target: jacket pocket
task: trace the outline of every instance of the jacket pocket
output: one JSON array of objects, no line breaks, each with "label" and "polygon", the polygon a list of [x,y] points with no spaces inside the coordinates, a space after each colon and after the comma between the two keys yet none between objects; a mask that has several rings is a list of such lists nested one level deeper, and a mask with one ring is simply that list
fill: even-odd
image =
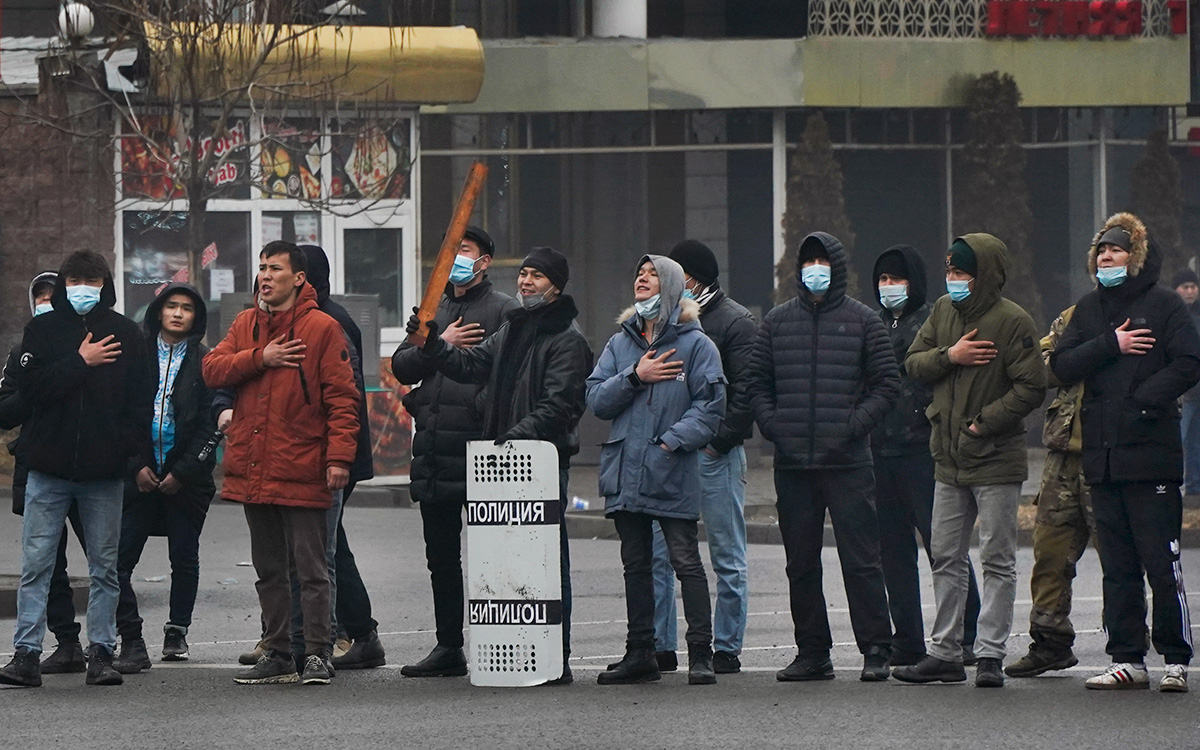
[{"label": "jacket pocket", "polygon": [[685,462],[682,456],[673,451],[666,450],[657,444],[648,445],[644,454],[638,494],[655,499],[679,501],[685,498],[684,486],[685,478]]},{"label": "jacket pocket", "polygon": [[1000,453],[997,443],[998,437],[994,436],[985,437],[972,432],[965,425],[960,432],[959,441],[959,454],[957,463],[960,468],[965,469],[974,468],[989,463],[998,457]]},{"label": "jacket pocket", "polygon": [[942,462],[945,458],[945,451],[942,434],[940,410],[932,404],[925,411],[925,415],[929,422],[931,428],[930,443],[930,453],[935,462]]},{"label": "jacket pocket", "polygon": [[1163,430],[1164,416],[1164,410],[1152,408],[1139,408],[1135,406],[1129,406],[1121,410],[1120,425],[1120,431],[1118,435],[1118,446],[1134,446],[1161,442],[1161,434]]},{"label": "jacket pocket", "polygon": [[601,444],[599,472],[598,477],[598,489],[601,496],[606,497],[618,495],[620,490],[620,472],[623,455],[624,438],[607,441]]}]

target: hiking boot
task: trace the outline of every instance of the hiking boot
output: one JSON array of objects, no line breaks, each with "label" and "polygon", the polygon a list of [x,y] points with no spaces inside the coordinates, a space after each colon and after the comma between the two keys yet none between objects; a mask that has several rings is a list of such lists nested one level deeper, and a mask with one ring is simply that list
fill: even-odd
[{"label": "hiking boot", "polygon": [[817,681],[834,679],[834,672],[832,662],[828,656],[820,657],[811,657],[797,656],[790,665],[776,673],[776,680],[781,681]]},{"label": "hiking boot", "polygon": [[877,682],[886,681],[890,675],[888,656],[876,648],[871,648],[864,658],[864,665],[860,673],[860,681],[867,682]]},{"label": "hiking boot", "polygon": [[235,683],[242,684],[277,684],[294,683],[299,680],[294,661],[290,654],[267,649],[263,652],[255,666],[249,670],[237,674],[234,678]]},{"label": "hiking boot", "polygon": [[[671,650],[654,651],[654,656],[660,673],[677,671],[678,667],[678,662],[677,653]],[[611,671],[617,668],[621,661],[618,661],[607,664],[606,669]]]},{"label": "hiking boot", "polygon": [[467,663],[463,648],[445,646],[438,644],[426,658],[414,664],[403,666],[400,671],[403,676],[412,677],[424,677],[465,676],[467,672]]},{"label": "hiking boot", "polygon": [[893,649],[889,662],[892,667],[912,666],[918,663],[926,656],[926,652],[918,652],[899,650]]},{"label": "hiking boot", "polygon": [[559,677],[542,683],[542,685],[553,686],[560,686],[573,684],[573,674],[568,664],[564,660],[564,665],[562,673]]},{"label": "hiking boot", "polygon": [[707,646],[689,646],[689,662],[688,685],[705,685],[716,684],[716,678],[711,647]]},{"label": "hiking boot", "polygon": [[652,648],[644,647],[627,647],[626,656],[607,670],[599,674],[597,681],[601,685],[624,684],[633,684],[657,681],[661,679],[661,674],[656,655]]},{"label": "hiking boot", "polygon": [[88,664],[85,681],[88,685],[111,686],[120,685],[124,682],[122,675],[113,667],[113,651],[101,644],[90,644],[87,653]]},{"label": "hiking boot", "polygon": [[354,640],[350,646],[343,655],[339,656],[335,654],[331,662],[335,668],[349,670],[374,668],[384,665],[386,661],[383,647],[376,630],[372,630],[361,638]]},{"label": "hiking boot", "polygon": [[41,674],[84,673],[87,668],[87,662],[81,645],[78,639],[59,641],[53,653],[41,662],[40,668]]},{"label": "hiking boot", "polygon": [[738,655],[727,651],[716,651],[713,656],[713,666],[715,674],[728,674],[739,673],[741,669],[741,663]]},{"label": "hiking boot", "polygon": [[185,661],[189,659],[189,651],[185,636],[187,629],[168,624],[164,628],[164,642],[162,652],[162,661]]},{"label": "hiking boot", "polygon": [[1018,678],[1024,678],[1033,677],[1049,671],[1066,669],[1079,663],[1070,648],[1063,651],[1054,651],[1038,647],[1032,643],[1027,654],[1006,667],[1004,671],[1009,677]]},{"label": "hiking boot", "polygon": [[239,663],[245,665],[256,665],[266,651],[263,641],[260,640],[252,650],[241,654],[238,658]]},{"label": "hiking boot", "polygon": [[963,662],[964,667],[978,666],[978,658],[975,653],[973,648],[973,644],[967,644],[963,646]]},{"label": "hiking boot", "polygon": [[1002,659],[986,657],[982,657],[977,661],[975,686],[979,688],[996,688],[1003,687],[1005,679],[1002,669]]},{"label": "hiking boot", "polygon": [[1149,689],[1149,678],[1147,669],[1144,663],[1114,663],[1101,673],[1090,678],[1085,683],[1085,688],[1096,690],[1124,690]]},{"label": "hiking boot", "polygon": [[1188,692],[1187,673],[1187,669],[1186,665],[1178,664],[1167,664],[1165,667],[1165,673],[1159,685],[1159,692]]},{"label": "hiking boot", "polygon": [[25,647],[19,647],[10,662],[0,670],[0,684],[22,687],[38,687],[42,685],[41,671],[39,661],[40,653]]},{"label": "hiking boot", "polygon": [[967,679],[965,670],[962,664],[944,661],[927,654],[922,660],[915,665],[896,668],[892,673],[893,677],[902,682],[921,684],[935,682],[963,682]]},{"label": "hiking boot", "polygon": [[113,666],[120,674],[135,674],[145,669],[151,669],[152,663],[147,652],[145,641],[141,638],[122,640],[119,654],[113,662]]},{"label": "hiking boot", "polygon": [[333,674],[333,670],[328,652],[319,652],[321,653],[307,655],[300,679],[301,683],[306,685],[315,684],[330,684]]}]

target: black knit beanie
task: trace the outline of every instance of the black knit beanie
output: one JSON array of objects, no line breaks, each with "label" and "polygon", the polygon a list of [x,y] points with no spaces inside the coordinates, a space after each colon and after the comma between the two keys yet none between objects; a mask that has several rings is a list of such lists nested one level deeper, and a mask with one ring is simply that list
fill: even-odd
[{"label": "black knit beanie", "polygon": [[549,247],[534,247],[522,262],[522,267],[527,267],[535,269],[546,275],[554,286],[563,291],[569,279],[569,266],[566,257],[556,250]]},{"label": "black knit beanie", "polygon": [[815,236],[810,235],[803,240],[798,252],[798,267],[802,267],[807,262],[814,259],[822,259],[829,260],[828,252],[823,242]]},{"label": "black knit beanie", "polygon": [[668,257],[681,265],[685,273],[705,286],[709,286],[717,281],[719,274],[719,268],[717,260],[711,249],[699,241],[689,239],[678,243],[671,251]]},{"label": "black knit beanie", "polygon": [[911,273],[909,269],[907,261],[903,253],[898,250],[889,250],[882,254],[877,261],[875,269],[877,282],[879,276],[886,274],[894,278],[908,279]]},{"label": "black knit beanie", "polygon": [[1183,284],[1190,283],[1200,285],[1200,279],[1195,272],[1188,268],[1185,268],[1174,275],[1172,282],[1172,288],[1176,288]]}]

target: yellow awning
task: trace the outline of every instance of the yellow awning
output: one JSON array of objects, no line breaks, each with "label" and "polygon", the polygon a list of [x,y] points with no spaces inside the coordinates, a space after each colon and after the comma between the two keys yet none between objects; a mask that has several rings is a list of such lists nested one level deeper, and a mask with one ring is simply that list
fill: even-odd
[{"label": "yellow awning", "polygon": [[[163,99],[175,102],[191,102],[194,92],[201,101],[215,101],[234,91],[247,98],[282,98],[290,101],[319,103],[440,104],[473,102],[481,89],[484,72],[483,50],[475,30],[464,27],[407,27],[226,25],[221,27],[183,24],[156,27],[146,24],[146,36],[150,51],[152,89]],[[264,49],[269,50],[257,76],[250,74]]]}]

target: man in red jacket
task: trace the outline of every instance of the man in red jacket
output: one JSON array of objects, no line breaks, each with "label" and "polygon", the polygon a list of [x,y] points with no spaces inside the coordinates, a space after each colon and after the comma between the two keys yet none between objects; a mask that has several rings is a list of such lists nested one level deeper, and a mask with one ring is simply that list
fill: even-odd
[{"label": "man in red jacket", "polygon": [[265,652],[253,668],[234,677],[239,684],[290,683],[299,679],[290,649],[291,592],[289,582],[289,554],[300,579],[306,657],[299,680],[306,684],[328,684],[332,675],[329,646],[331,642],[330,587],[326,557],[326,512],[345,485],[357,450],[358,400],[346,339],[337,321],[318,310],[315,289],[305,283],[305,255],[295,244],[279,241],[266,244],[260,255],[256,306],[237,315],[226,337],[203,360],[203,374],[208,387],[236,389],[233,421],[227,431],[222,499],[243,503],[249,529],[264,631]]}]

